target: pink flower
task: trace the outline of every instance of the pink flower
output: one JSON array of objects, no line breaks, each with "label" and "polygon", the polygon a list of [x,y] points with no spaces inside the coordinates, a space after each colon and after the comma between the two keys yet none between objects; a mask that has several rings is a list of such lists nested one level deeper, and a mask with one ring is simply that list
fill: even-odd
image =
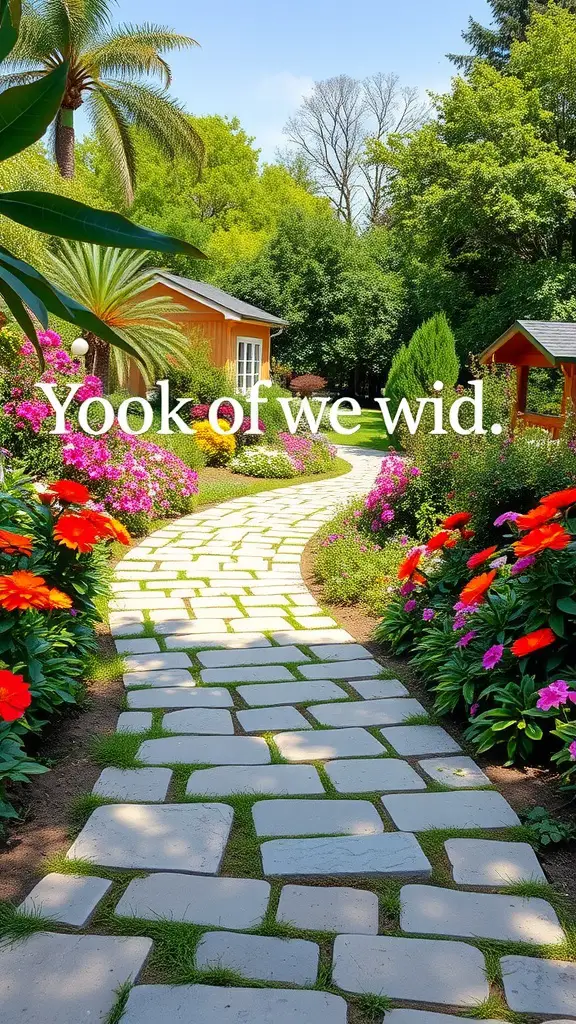
[{"label": "pink flower", "polygon": [[557,680],[539,691],[539,699],[537,703],[537,708],[547,711],[553,708],[558,708],[568,702],[576,703],[576,691],[568,689],[569,684],[563,680]]},{"label": "pink flower", "polygon": [[360,518],[362,515],[363,514],[361,510],[355,510],[353,513],[353,517],[356,518]]},{"label": "pink flower", "polygon": [[456,646],[459,648],[463,648],[467,647],[470,642],[475,639],[478,634],[478,630],[471,630],[463,636],[458,640]]},{"label": "pink flower", "polygon": [[572,760],[576,761],[576,740],[570,744],[569,749],[570,756]]},{"label": "pink flower", "polygon": [[494,645],[485,652],[482,661],[483,669],[488,670],[493,669],[502,659],[504,652],[504,645]]},{"label": "pink flower", "polygon": [[470,707],[469,714],[471,718],[475,717],[481,705],[477,702]]},{"label": "pink flower", "polygon": [[427,622],[432,620],[435,616],[435,611],[431,608],[425,608],[422,616],[423,620]]},{"label": "pink flower", "polygon": [[497,517],[497,518],[494,522],[494,526],[499,527],[503,526],[506,522],[515,522],[517,519],[519,514],[514,512],[506,512]]},{"label": "pink flower", "polygon": [[411,581],[407,580],[400,589],[400,594],[403,596],[407,596],[411,593],[416,589],[416,585]]},{"label": "pink flower", "polygon": [[511,568],[511,574],[516,575],[535,564],[536,560],[536,555],[529,555],[519,558]]},{"label": "pink flower", "polygon": [[417,601],[414,599],[410,599],[405,603],[404,608],[404,612],[411,613],[417,606]]}]

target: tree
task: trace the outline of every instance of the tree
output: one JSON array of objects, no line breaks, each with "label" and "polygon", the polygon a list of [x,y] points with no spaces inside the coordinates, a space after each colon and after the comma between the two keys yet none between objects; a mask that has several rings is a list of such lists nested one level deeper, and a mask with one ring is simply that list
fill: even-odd
[{"label": "tree", "polygon": [[[401,87],[397,76],[380,73],[361,81],[342,75],[315,83],[312,93],[306,97],[297,113],[287,122],[284,132],[297,151],[291,161],[300,157],[300,166],[316,183],[319,193],[329,198],[339,218],[350,225],[363,216],[372,224],[380,223],[384,210],[386,174],[382,165],[375,166],[365,158],[365,144],[368,136],[383,140],[391,133],[409,133],[422,122],[426,108],[419,100],[417,90]],[[290,164],[290,155],[282,158]]]},{"label": "tree", "polygon": [[401,400],[406,398],[411,406],[418,399],[432,395],[435,382],[443,382],[447,394],[457,384],[460,368],[455,346],[455,339],[445,314],[437,313],[418,327],[407,346],[402,345],[395,354],[385,388],[385,397],[390,399],[391,412],[395,413]]},{"label": "tree", "polygon": [[[515,41],[525,41],[527,28],[533,12],[543,12],[552,0],[488,0],[493,16],[492,27],[485,27],[473,18],[469,19],[468,29],[461,35],[473,52],[468,55],[448,55],[455,64],[464,70],[470,70],[476,57],[487,61],[500,71],[508,65],[511,47]],[[556,0],[561,6],[572,12],[576,12],[576,0]]]},{"label": "tree", "polygon": [[[185,364],[189,356],[187,339],[170,318],[184,308],[167,296],[142,297],[155,281],[154,271],[146,266],[150,254],[77,243],[62,243],[59,253],[48,253],[46,257],[47,269],[53,281],[110,327],[136,350],[148,381],[153,381],[158,372],[167,372],[169,364]],[[86,359],[87,372],[100,377],[105,394],[109,389],[111,354],[116,379],[122,387],[128,375],[129,361],[125,353],[117,348],[111,350],[110,344],[90,330],[84,333],[91,346]]]},{"label": "tree", "polygon": [[[151,24],[110,26],[110,0],[89,0],[71,5],[65,0],[25,0],[19,37],[9,57],[3,64],[5,72],[0,78],[2,88],[40,81],[56,69],[67,66],[64,93],[53,122],[53,137],[56,161],[63,177],[71,178],[74,174],[74,112],[84,104],[94,130],[106,145],[128,202],[132,197],[135,174],[135,156],[131,129],[135,124],[147,131],[159,149],[172,158],[178,154],[185,156],[197,166],[202,154],[201,141],[184,109],[166,92],[171,80],[171,72],[163,54],[169,51],[196,46],[196,42],[165,27]],[[160,78],[162,87],[152,86],[144,80],[150,77]]]}]

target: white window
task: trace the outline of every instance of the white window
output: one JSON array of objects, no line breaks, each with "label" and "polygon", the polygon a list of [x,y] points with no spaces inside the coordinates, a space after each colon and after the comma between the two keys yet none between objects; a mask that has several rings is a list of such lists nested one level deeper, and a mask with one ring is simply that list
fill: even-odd
[{"label": "white window", "polygon": [[236,383],[237,391],[242,394],[246,394],[260,377],[261,363],[262,344],[261,340],[252,338],[238,338],[237,343],[237,378]]}]

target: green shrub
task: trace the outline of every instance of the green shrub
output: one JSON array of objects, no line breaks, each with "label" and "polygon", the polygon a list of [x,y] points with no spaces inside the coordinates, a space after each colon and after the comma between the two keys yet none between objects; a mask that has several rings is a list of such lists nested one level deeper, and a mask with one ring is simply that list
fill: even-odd
[{"label": "green shrub", "polygon": [[421,325],[413,335],[407,347],[403,345],[395,355],[392,363],[385,390],[386,397],[391,399],[390,406],[394,411],[403,397],[409,401],[432,394],[434,382],[439,381],[444,383],[446,395],[457,384],[460,368],[455,346],[455,339],[447,319],[444,313],[438,313]]},{"label": "green shrub", "polygon": [[264,445],[244,448],[230,462],[229,467],[233,472],[250,476],[265,478],[289,479],[296,476],[297,472],[289,456],[284,451],[270,448]]}]

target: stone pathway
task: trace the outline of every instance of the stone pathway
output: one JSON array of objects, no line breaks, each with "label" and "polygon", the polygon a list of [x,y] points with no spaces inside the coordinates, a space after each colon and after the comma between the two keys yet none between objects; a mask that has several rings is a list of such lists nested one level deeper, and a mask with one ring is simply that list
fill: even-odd
[{"label": "stone pathway", "polygon": [[[239,498],[177,521],[142,541],[117,566],[109,623],[124,662],[127,710],[119,716],[117,740],[124,752],[123,766],[104,769],[93,791],[101,800],[67,854],[73,874],[50,873],[21,905],[46,920],[46,929],[0,951],[0,1019],[21,1024],[75,1024],[119,1020],[118,992],[126,1001],[121,1024],[383,1024],[450,1024],[456,1014],[494,1018],[493,1005],[545,1019],[555,1016],[576,1019],[576,964],[560,955],[568,948],[562,926],[546,896],[545,877],[530,846],[521,841],[516,813],[443,728],[425,722],[425,711],[398,680],[389,680],[371,653],[322,611],[301,580],[300,559],[307,541],[342,503],[369,490],[379,468],[380,453],[346,449],[353,470],[345,477]],[[169,951],[186,966],[177,985]],[[168,953],[154,959],[164,939]]]}]

